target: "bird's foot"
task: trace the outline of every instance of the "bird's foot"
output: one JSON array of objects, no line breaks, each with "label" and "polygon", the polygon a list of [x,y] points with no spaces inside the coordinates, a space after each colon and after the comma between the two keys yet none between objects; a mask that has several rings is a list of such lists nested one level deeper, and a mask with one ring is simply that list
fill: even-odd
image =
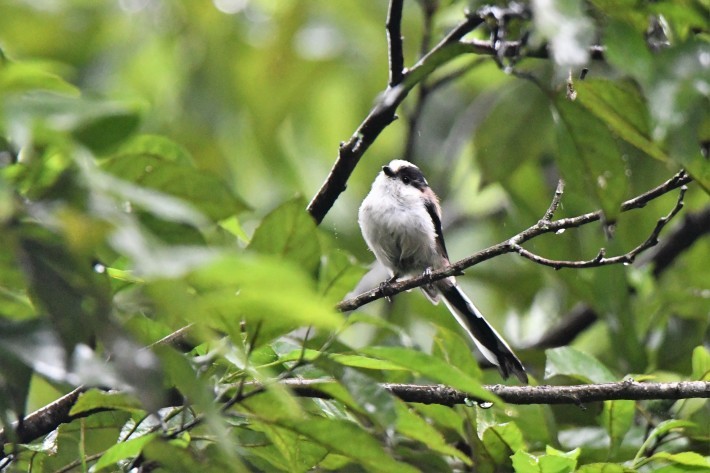
[{"label": "bird's foot", "polygon": [[384,296],[387,301],[391,303],[391,297],[396,293],[391,289],[391,284],[395,282],[398,278],[398,275],[394,275],[385,281],[381,282],[379,286],[379,290]]},{"label": "bird's foot", "polygon": [[428,267],[426,268],[425,268],[422,274],[422,276],[426,279],[428,283],[431,283],[432,281],[432,277],[433,269],[432,267]]}]

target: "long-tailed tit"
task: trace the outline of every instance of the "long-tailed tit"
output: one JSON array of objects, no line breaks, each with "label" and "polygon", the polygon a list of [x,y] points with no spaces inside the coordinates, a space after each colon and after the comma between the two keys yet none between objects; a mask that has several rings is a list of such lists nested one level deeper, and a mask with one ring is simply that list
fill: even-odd
[{"label": "long-tailed tit", "polygon": [[[431,189],[418,167],[405,160],[393,160],[377,175],[370,192],[364,200],[359,210],[359,222],[365,241],[380,263],[384,265],[394,278],[418,276],[425,272],[441,269],[450,265],[441,226],[441,212],[437,197]],[[504,379],[513,374],[523,383],[529,382],[523,365],[507,344],[458,286],[454,277],[449,277],[421,287],[428,299],[436,305],[442,296],[444,302],[459,323],[468,333],[484,356],[498,368]]]}]

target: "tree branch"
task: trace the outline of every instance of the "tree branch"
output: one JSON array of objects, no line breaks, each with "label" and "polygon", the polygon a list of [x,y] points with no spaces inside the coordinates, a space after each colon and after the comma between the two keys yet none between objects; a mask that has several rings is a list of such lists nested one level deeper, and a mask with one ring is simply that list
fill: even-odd
[{"label": "tree branch", "polygon": [[[659,278],[665,270],[667,270],[675,259],[692,245],[698,239],[710,233],[710,206],[698,212],[686,214],[683,222],[668,235],[663,240],[654,252],[639,263],[643,265],[652,263],[654,277]],[[580,304],[575,307],[536,342],[527,348],[532,349],[543,349],[566,345],[572,341],[583,331],[597,320],[598,316],[592,308],[585,304]]]},{"label": "tree branch", "polygon": [[[615,383],[563,386],[518,386],[488,385],[483,387],[506,403],[519,405],[536,404],[573,404],[577,405],[608,400],[643,400],[662,399],[673,400],[695,398],[710,398],[710,381],[696,381],[665,383],[641,383],[628,380]],[[22,422],[23,427],[17,430],[18,443],[28,443],[48,434],[64,423],[102,411],[109,411],[113,409],[106,408],[83,412],[74,416],[69,415],[71,408],[86,388],[80,387],[49,405],[26,416]],[[379,386],[406,402],[451,406],[476,401],[465,393],[444,385],[426,385],[383,383]],[[278,382],[283,385],[289,387],[297,396],[329,399],[330,395],[323,389],[334,382],[330,380],[287,378]],[[257,383],[254,390],[250,390],[244,397],[263,392],[266,386]],[[0,431],[0,448],[9,441],[4,431]]]},{"label": "tree branch", "polygon": [[[556,207],[555,201],[560,199],[562,189],[559,184],[553,202],[543,218],[536,224],[506,240],[476,253],[453,264],[446,268],[428,273],[425,275],[391,283],[385,283],[371,290],[350,299],[341,302],[335,307],[342,312],[353,310],[375,300],[392,295],[424,285],[440,279],[461,274],[463,270],[482,262],[507,253],[518,253],[522,243],[544,234],[579,227],[600,220],[602,216],[602,210],[573,217],[552,221],[545,218],[553,214]],[[644,207],[650,201],[662,195],[687,184],[693,180],[683,170],[662,184],[621,204],[621,212]]]},{"label": "tree branch", "polygon": [[341,143],[338,156],[324,183],[308,205],[307,210],[317,223],[321,222],[340,194],[345,190],[347,181],[364,153],[384,129],[396,119],[395,111],[414,86],[420,82],[438,67],[462,53],[459,40],[483,22],[480,16],[470,15],[438,43],[429,53],[419,60],[415,66],[403,73],[402,79],[395,87],[390,87],[382,94],[381,98],[355,132],[348,142]]},{"label": "tree branch", "polygon": [[[506,403],[519,405],[536,404],[571,404],[580,405],[585,403],[609,400],[629,400],[710,398],[710,382],[698,381],[663,383],[641,383],[630,380],[615,383],[563,386],[518,386],[488,385],[483,387]],[[437,404],[449,406],[467,403],[471,398],[465,393],[444,385],[420,385],[383,383],[379,386],[406,402],[413,402],[427,404]],[[305,397],[327,398],[331,397],[321,388],[328,386],[331,381],[300,379],[291,379],[284,382],[295,394]]]},{"label": "tree branch", "polygon": [[687,187],[682,185],[676,204],[667,216],[660,218],[651,234],[640,244],[625,254],[609,258],[605,257],[605,248],[601,249],[595,258],[589,260],[577,261],[572,261],[554,260],[539,256],[517,244],[513,244],[513,247],[518,254],[536,263],[557,269],[566,268],[582,268],[597,267],[616,264],[631,264],[640,253],[654,246],[658,243],[658,236],[662,230],[670,221],[683,207],[683,200]]},{"label": "tree branch", "polygon": [[403,4],[403,0],[390,0],[386,24],[389,52],[389,86],[394,87],[402,81],[404,73],[403,40],[401,33],[401,25]]},{"label": "tree branch", "polygon": [[12,434],[7,434],[4,430],[0,430],[0,447],[11,440],[21,443],[26,443],[48,434],[57,428],[60,424],[70,422],[77,417],[70,415],[70,411],[79,397],[88,388],[82,387],[77,388],[53,402],[26,416],[21,423],[14,424],[14,433],[17,438],[12,440]]}]

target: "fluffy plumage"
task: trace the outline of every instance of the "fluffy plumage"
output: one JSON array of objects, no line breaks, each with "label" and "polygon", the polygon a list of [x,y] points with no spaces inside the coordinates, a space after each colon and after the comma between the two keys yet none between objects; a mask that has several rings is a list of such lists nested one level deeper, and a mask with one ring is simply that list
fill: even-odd
[{"label": "fluffy plumage", "polygon": [[[450,265],[441,226],[441,211],[438,200],[420,170],[413,164],[403,160],[392,160],[377,176],[368,195],[364,200],[359,210],[359,222],[364,239],[377,258],[395,278],[418,276],[427,270],[437,270]],[[484,356],[499,368],[501,375],[506,379],[513,373],[522,383],[527,383],[527,376],[523,365],[507,344],[458,286],[453,276],[422,287],[423,292],[435,304],[442,295],[446,305],[459,323],[468,333]]]}]

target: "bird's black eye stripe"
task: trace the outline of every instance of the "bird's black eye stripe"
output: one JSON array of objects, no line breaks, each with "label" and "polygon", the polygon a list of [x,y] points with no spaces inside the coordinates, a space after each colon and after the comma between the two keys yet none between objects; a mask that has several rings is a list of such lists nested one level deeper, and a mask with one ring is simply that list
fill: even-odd
[{"label": "bird's black eye stripe", "polygon": [[421,190],[428,186],[427,182],[422,173],[417,168],[411,167],[404,167],[397,172],[399,179],[406,185],[411,185]]}]

